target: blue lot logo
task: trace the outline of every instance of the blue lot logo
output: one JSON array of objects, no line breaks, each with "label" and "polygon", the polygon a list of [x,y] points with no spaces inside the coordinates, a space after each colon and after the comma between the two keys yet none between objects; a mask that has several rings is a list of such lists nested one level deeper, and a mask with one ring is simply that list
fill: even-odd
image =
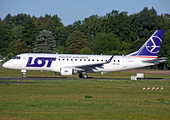
[{"label": "blue lot logo", "polygon": [[151,53],[158,53],[160,48],[161,43],[161,39],[159,37],[155,36],[151,37],[149,41],[145,44],[147,50]]},{"label": "blue lot logo", "polygon": [[33,57],[29,57],[26,67],[43,67],[46,63],[47,61],[47,66],[45,67],[50,67],[52,63],[52,61],[55,61],[56,59],[56,58],[42,57],[38,57],[35,59],[33,64],[31,64],[32,62]]}]

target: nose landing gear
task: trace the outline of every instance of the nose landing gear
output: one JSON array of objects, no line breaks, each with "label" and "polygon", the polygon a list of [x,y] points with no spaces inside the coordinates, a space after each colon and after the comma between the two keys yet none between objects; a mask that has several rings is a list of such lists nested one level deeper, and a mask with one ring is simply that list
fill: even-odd
[{"label": "nose landing gear", "polygon": [[22,74],[23,73],[22,77],[24,78],[28,75],[26,75],[26,70],[21,70]]}]

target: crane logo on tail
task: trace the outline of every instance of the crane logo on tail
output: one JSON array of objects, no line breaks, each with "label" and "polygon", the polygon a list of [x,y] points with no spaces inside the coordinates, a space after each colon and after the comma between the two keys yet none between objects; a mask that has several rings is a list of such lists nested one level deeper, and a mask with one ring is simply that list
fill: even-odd
[{"label": "crane logo on tail", "polygon": [[151,53],[158,53],[160,48],[160,45],[162,41],[159,37],[155,36],[151,37],[149,41],[145,44],[147,51]]},{"label": "crane logo on tail", "polygon": [[164,32],[164,30],[157,30],[145,43],[139,50],[128,55],[127,56],[141,57],[144,58],[157,58],[158,56],[159,51],[161,44]]}]

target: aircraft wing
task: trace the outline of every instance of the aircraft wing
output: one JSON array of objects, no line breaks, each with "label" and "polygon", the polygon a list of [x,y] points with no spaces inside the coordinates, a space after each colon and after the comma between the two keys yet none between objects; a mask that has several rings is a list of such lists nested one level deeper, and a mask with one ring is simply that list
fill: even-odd
[{"label": "aircraft wing", "polygon": [[83,70],[91,69],[92,68],[101,67],[102,69],[102,65],[107,64],[111,62],[114,56],[114,55],[106,62],[100,63],[88,64],[80,65],[68,66],[70,69],[70,67],[73,68],[79,68]]},{"label": "aircraft wing", "polygon": [[161,57],[163,58],[159,58],[150,60],[145,60],[142,62],[153,63],[159,63],[157,64],[166,62],[167,57]]}]

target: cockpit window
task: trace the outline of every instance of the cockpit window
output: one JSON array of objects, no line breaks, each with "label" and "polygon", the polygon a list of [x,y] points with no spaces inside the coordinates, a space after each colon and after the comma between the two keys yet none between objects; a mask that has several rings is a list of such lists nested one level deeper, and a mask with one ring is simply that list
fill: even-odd
[{"label": "cockpit window", "polygon": [[18,59],[21,59],[20,56],[15,57]]},{"label": "cockpit window", "polygon": [[12,59],[16,59],[16,56],[12,58]]},{"label": "cockpit window", "polygon": [[21,57],[19,56],[15,56],[15,57],[11,59],[21,59]]}]

